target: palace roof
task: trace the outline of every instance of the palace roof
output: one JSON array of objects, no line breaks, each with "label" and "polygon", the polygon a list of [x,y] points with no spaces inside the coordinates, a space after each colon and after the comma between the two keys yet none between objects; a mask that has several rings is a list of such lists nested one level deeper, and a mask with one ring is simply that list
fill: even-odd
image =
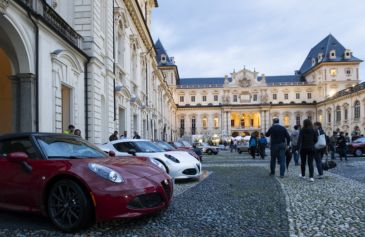
[{"label": "palace roof", "polygon": [[[155,48],[157,53],[156,59],[157,57],[158,66],[175,66],[175,64],[172,58],[169,57],[167,53],[160,40],[161,39],[158,39],[155,44]],[[163,54],[166,58],[163,62],[162,58]]]}]

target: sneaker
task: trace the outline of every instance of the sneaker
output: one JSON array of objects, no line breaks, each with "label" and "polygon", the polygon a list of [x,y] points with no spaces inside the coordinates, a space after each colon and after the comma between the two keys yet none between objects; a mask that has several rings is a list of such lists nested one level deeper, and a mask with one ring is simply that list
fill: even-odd
[{"label": "sneaker", "polygon": [[284,176],[280,176],[280,178],[284,178]]},{"label": "sneaker", "polygon": [[305,179],[305,176],[301,176],[303,175],[301,174],[298,176],[303,179]]},{"label": "sneaker", "polygon": [[310,182],[314,182],[314,178],[310,178],[309,180]]},{"label": "sneaker", "polygon": [[269,176],[275,176],[275,174],[274,173],[270,173]]},{"label": "sneaker", "polygon": [[322,175],[318,175],[317,178],[319,179],[323,179],[325,177]]}]

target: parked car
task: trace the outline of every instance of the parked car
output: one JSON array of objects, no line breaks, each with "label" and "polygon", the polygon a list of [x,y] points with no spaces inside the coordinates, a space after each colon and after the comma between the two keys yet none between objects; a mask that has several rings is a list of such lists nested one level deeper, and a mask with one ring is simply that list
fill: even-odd
[{"label": "parked car", "polygon": [[202,152],[209,155],[214,155],[212,154],[217,155],[219,152],[219,148],[215,146],[211,146],[207,143],[204,142],[200,143],[195,143],[194,145],[202,150]]},{"label": "parked car", "polygon": [[244,141],[240,142],[237,146],[237,150],[240,155],[242,152],[249,152],[249,145],[248,141]]},{"label": "parked car", "polygon": [[363,156],[361,155],[365,154],[365,137],[362,137],[357,139],[351,143],[348,144],[348,153],[353,154],[355,156]]},{"label": "parked car", "polygon": [[182,179],[199,178],[201,175],[201,163],[195,158],[186,152],[176,151],[165,151],[161,148],[148,140],[136,139],[123,139],[110,142],[99,146],[104,152],[114,151],[117,156],[125,156],[129,154],[148,157],[157,161],[162,164],[168,174],[175,179]]},{"label": "parked car", "polygon": [[200,156],[196,153],[195,153],[193,149],[180,148],[176,148],[171,145],[168,143],[164,141],[155,141],[154,143],[164,150],[165,151],[176,151],[187,152],[192,156],[196,158],[197,160],[201,162],[202,161],[202,157],[200,154]]},{"label": "parked car", "polygon": [[61,134],[35,133],[23,133],[0,136],[0,187],[1,191],[0,198],[0,206],[7,209],[37,212],[49,217],[53,224],[59,229],[65,232],[72,232],[85,228],[95,221],[135,217],[160,211],[168,207],[173,193],[173,180],[162,170],[146,158],[128,157],[121,159],[110,157],[97,147],[77,136]]}]

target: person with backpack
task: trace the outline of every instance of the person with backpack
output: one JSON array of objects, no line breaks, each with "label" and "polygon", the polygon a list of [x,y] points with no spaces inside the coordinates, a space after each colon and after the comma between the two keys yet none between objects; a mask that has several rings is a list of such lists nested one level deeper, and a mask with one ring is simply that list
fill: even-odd
[{"label": "person with backpack", "polygon": [[[318,173],[318,178],[323,178],[323,172],[322,163],[322,159],[326,151],[326,140],[324,143],[324,147],[323,145],[319,146],[318,143],[316,148],[315,146],[315,153],[314,158],[315,160]],[[320,136],[326,136],[324,130],[323,132],[322,126],[320,122],[315,122],[314,125],[314,129],[318,137],[317,140],[321,139],[320,138]]]},{"label": "person with backpack", "polygon": [[265,150],[268,143],[266,138],[264,134],[262,133],[261,132],[260,137],[258,144],[259,152],[261,159],[265,159]]},{"label": "person with backpack", "polygon": [[291,143],[292,153],[294,158],[295,166],[298,166],[299,164],[299,151],[298,147],[299,129],[299,125],[295,125],[294,127],[294,131],[292,132],[290,137]]},{"label": "person with backpack", "polygon": [[258,144],[257,140],[257,136],[255,132],[254,131],[251,135],[249,142],[249,145],[250,153],[252,157],[252,159],[255,159],[256,154],[257,150],[257,144]]}]

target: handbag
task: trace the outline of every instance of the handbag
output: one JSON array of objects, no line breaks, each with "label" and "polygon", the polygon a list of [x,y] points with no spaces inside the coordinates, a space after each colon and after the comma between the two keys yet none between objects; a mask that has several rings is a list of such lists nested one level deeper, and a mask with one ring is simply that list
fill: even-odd
[{"label": "handbag", "polygon": [[324,133],[322,134],[321,135],[319,129],[318,131],[318,139],[316,143],[315,144],[315,149],[320,150],[318,149],[322,149],[326,147],[326,138]]},{"label": "handbag", "polygon": [[337,165],[337,163],[335,161],[331,160],[329,162],[328,157],[325,158],[327,159],[323,162],[322,163],[322,169],[326,171],[330,169],[332,169],[336,167]]}]

